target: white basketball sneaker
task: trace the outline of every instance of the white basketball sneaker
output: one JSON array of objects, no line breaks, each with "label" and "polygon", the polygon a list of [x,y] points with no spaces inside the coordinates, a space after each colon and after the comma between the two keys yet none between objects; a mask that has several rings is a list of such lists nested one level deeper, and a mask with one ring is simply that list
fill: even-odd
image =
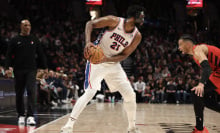
[{"label": "white basketball sneaker", "polygon": [[34,133],[34,131],[36,128],[36,126],[34,125],[28,125],[27,127],[26,125],[27,133]]},{"label": "white basketball sneaker", "polygon": [[35,118],[31,116],[27,118],[27,125],[36,125],[36,123],[34,119]]},{"label": "white basketball sneaker", "polygon": [[60,133],[73,133],[73,127],[72,126],[68,126],[66,125],[62,127]]},{"label": "white basketball sneaker", "polygon": [[129,131],[127,132],[130,133],[141,133],[141,132],[138,128],[134,128]]},{"label": "white basketball sneaker", "polygon": [[18,125],[25,125],[25,117],[24,116],[20,116],[18,119]]}]

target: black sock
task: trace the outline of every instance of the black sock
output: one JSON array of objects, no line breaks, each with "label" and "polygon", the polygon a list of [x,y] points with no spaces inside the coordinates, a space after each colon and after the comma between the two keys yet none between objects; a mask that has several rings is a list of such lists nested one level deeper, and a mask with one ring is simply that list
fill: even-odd
[{"label": "black sock", "polygon": [[202,131],[203,129],[203,117],[200,117],[196,116],[196,126],[197,130],[198,130]]},{"label": "black sock", "polygon": [[204,101],[203,97],[200,97],[194,94],[194,109],[196,117],[196,128],[199,130],[203,130],[203,119],[204,105]]}]

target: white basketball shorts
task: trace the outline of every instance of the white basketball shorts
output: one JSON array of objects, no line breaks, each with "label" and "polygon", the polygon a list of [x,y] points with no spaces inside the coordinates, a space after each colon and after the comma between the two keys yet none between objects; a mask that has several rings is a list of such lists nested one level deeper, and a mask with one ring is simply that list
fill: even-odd
[{"label": "white basketball shorts", "polygon": [[119,63],[109,63],[93,64],[88,61],[87,61],[85,73],[85,76],[84,89],[87,89],[88,87],[92,89],[100,90],[101,88],[101,81],[104,79],[106,82],[111,92],[114,92],[119,90],[119,89],[129,85],[129,89],[132,88],[126,74],[121,66],[121,64]]}]

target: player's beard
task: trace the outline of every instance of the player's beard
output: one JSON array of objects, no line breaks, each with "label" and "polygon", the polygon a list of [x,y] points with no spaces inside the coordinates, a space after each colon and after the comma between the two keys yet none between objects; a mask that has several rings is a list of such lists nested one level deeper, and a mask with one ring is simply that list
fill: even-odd
[{"label": "player's beard", "polygon": [[139,30],[143,25],[144,21],[140,18],[139,18],[135,20],[135,25]]},{"label": "player's beard", "polygon": [[135,26],[139,29],[141,29],[143,26],[143,24],[139,23],[135,23]]}]

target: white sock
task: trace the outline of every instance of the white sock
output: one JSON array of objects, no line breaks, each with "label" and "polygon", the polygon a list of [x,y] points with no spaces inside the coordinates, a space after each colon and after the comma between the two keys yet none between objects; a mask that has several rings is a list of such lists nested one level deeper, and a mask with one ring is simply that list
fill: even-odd
[{"label": "white sock", "polygon": [[127,114],[128,120],[128,125],[129,123],[128,128],[129,130],[135,128],[136,118],[136,103],[133,101],[129,102],[124,102],[124,108]]},{"label": "white sock", "polygon": [[67,123],[66,124],[66,125],[71,126],[72,126],[76,123],[75,122],[81,113],[88,103],[94,96],[96,94],[97,90],[93,89],[87,88],[85,92],[77,101],[74,106],[70,116]]},{"label": "white sock", "polygon": [[119,91],[122,96],[124,100],[124,108],[127,114],[128,122],[128,128],[129,130],[135,128],[136,120],[136,106],[137,108],[136,101],[136,95],[133,90],[130,84],[131,83],[126,83],[128,84],[123,84],[123,85]]}]

